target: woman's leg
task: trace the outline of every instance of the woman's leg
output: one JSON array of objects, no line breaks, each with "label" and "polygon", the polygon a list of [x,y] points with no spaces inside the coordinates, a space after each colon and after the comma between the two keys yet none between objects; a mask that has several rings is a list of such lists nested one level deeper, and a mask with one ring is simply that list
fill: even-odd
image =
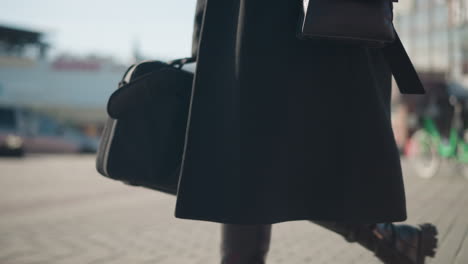
[{"label": "woman's leg", "polygon": [[349,242],[356,242],[357,237],[359,234],[359,232],[366,231],[375,228],[375,225],[351,224],[337,222],[325,221],[312,221],[311,219],[311,222],[338,234],[342,236]]},{"label": "woman's leg", "polygon": [[244,225],[222,224],[221,254],[222,260],[221,264],[265,264],[270,242],[272,225]]}]

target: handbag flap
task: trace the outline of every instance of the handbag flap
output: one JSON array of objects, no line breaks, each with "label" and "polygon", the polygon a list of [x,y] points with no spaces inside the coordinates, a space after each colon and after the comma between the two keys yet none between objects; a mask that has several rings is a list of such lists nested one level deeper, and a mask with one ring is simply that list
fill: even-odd
[{"label": "handbag flap", "polygon": [[312,38],[331,39],[338,40],[342,42],[352,42],[366,46],[381,46],[385,43],[392,43],[395,39],[393,24],[393,2],[396,0],[313,0],[315,1],[303,0],[303,14],[299,22],[299,29],[298,36],[301,38]]}]

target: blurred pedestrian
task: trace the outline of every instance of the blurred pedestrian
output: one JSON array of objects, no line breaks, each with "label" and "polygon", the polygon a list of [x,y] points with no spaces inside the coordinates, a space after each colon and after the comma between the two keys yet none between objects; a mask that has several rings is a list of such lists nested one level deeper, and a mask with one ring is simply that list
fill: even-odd
[{"label": "blurred pedestrian", "polygon": [[265,263],[270,241],[271,224],[297,220],[309,220],[341,235],[349,242],[356,242],[373,251],[384,263],[424,263],[425,256],[433,256],[436,245],[436,228],[428,223],[419,227],[391,224],[407,219],[404,188],[399,154],[392,131],[390,118],[391,72],[380,49],[336,44],[315,40],[301,40],[296,37],[296,28],[301,6],[300,1],[280,0],[261,1],[245,0],[208,1],[198,0],[195,21],[193,44],[193,55],[197,57],[197,64],[186,145],[178,192],[175,216],[179,218],[209,221],[222,223],[222,264],[255,264]]}]

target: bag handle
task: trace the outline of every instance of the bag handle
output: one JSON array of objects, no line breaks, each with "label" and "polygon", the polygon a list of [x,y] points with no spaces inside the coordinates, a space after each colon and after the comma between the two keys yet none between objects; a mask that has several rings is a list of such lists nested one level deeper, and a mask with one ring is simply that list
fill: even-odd
[{"label": "bag handle", "polygon": [[196,61],[196,57],[185,57],[187,58],[176,59],[168,62],[169,65],[181,69],[185,64],[194,62]]}]

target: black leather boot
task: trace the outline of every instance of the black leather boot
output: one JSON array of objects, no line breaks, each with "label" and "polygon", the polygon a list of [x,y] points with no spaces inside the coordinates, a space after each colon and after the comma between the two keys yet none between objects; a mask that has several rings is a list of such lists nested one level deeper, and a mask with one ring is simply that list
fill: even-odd
[{"label": "black leather boot", "polygon": [[222,224],[221,254],[222,260],[221,264],[266,264],[266,259],[270,244],[272,225],[244,225]]},{"label": "black leather boot", "polygon": [[[381,255],[380,259],[389,264],[398,263],[421,264],[425,264],[425,257],[434,257],[437,246],[437,230],[435,226],[427,223],[416,227],[402,224],[398,225],[387,223],[383,224],[377,224],[373,232],[382,242],[377,244],[377,247],[375,251],[377,257]],[[378,251],[392,251],[392,250],[397,252],[399,263],[393,260],[395,257],[390,256],[387,261],[387,253]],[[384,244],[383,246],[379,246],[379,244]]]},{"label": "black leather boot", "polygon": [[343,236],[349,242],[356,242],[372,252],[385,264],[424,264],[426,256],[434,257],[437,244],[437,230],[435,226],[431,224],[424,224],[417,227],[406,225],[396,225],[391,223],[387,223],[370,225],[347,224],[332,222],[312,221],[315,223]]}]

